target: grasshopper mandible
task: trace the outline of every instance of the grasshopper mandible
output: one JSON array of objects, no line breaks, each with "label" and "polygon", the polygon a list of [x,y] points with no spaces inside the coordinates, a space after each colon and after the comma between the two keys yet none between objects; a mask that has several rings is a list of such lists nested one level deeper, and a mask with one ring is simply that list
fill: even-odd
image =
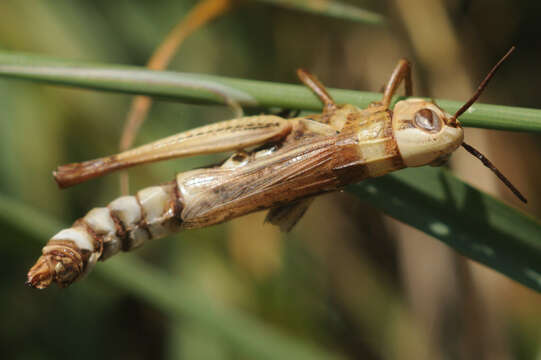
[{"label": "grasshopper mandible", "polygon": [[[28,284],[39,289],[47,288],[53,281],[63,288],[84,276],[100,260],[104,260],[121,251],[128,251],[138,247],[148,240],[162,237],[180,230],[205,227],[256,211],[270,209],[266,220],[288,232],[303,215],[314,196],[339,189],[346,185],[408,167],[442,164],[461,145],[485,164],[522,200],[527,201],[510,182],[479,152],[463,142],[464,132],[458,119],[477,99],[496,70],[515,48],[511,49],[489,73],[471,99],[453,115],[448,114],[432,101],[419,98],[406,98],[390,108],[392,97],[404,81],[406,97],[412,96],[411,68],[407,60],[401,59],[393,72],[383,94],[382,100],[362,109],[352,105],[337,105],[321,83],[307,71],[298,70],[299,79],[316,94],[323,104],[323,113],[290,119],[269,115],[244,117],[197,128],[118,154],[94,160],[60,166],[54,174],[60,187],[67,187],[110,172],[140,164],[173,158],[220,152],[235,151],[221,166],[179,173],[173,181],[141,190],[134,196],[122,196],[111,202],[107,207],[95,208],[68,228],[54,235],[43,249],[42,255],[28,273]],[[242,150],[255,146],[260,146],[252,151]]]}]

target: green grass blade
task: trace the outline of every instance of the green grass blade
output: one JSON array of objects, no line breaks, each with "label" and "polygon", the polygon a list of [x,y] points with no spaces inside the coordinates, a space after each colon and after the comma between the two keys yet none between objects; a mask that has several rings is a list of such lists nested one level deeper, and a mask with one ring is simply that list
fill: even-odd
[{"label": "green grass blade", "polygon": [[428,167],[400,171],[377,179],[370,179],[347,188],[362,199],[369,201],[389,215],[414,227],[442,241],[462,254],[487,266],[537,291],[541,291],[541,225],[537,221],[457,179],[446,170]]},{"label": "green grass blade", "polygon": [[[234,309],[221,307],[200,291],[185,284],[181,279],[173,278],[162,271],[139,260],[134,256],[122,256],[98,265],[94,270],[98,275],[153,305],[165,313],[175,316],[182,316],[194,321],[235,345],[251,358],[278,359],[292,358],[297,359],[339,359],[340,357],[329,353],[317,345],[308,344],[280,333],[250,316]],[[0,194],[0,228],[14,230],[40,243],[65,226],[34,209]],[[21,274],[21,285],[24,280],[24,274]]]},{"label": "green grass blade", "polygon": [[[321,105],[317,98],[304,86],[220,77],[210,75],[152,71],[139,67],[93,64],[56,59],[34,55],[5,52],[0,52],[0,76],[108,91],[137,94],[142,94],[194,103],[224,103],[224,95],[236,100],[240,105],[247,107],[275,107],[321,111]],[[508,106],[476,104],[459,119],[464,126],[517,131],[541,132],[541,110]],[[348,103],[363,107],[374,101],[381,99],[381,94],[377,93],[335,89],[329,89],[332,95],[338,103]],[[458,101],[436,100],[447,112],[454,113],[463,103]]]},{"label": "green grass blade", "polygon": [[225,309],[209,299],[199,291],[182,283],[181,279],[173,279],[162,271],[139,260],[134,256],[123,256],[99,265],[99,273],[113,283],[137,295],[157,307],[168,313],[186,317],[197,322],[208,329],[212,329],[218,335],[225,338],[248,354],[255,358],[274,359],[338,359],[338,356],[331,355],[324,350],[314,345],[303,344],[300,340],[285,336],[247,315],[232,309]]},{"label": "green grass blade", "polygon": [[340,19],[355,21],[361,23],[380,25],[384,23],[384,19],[382,15],[349,4],[328,0],[257,0],[257,1],[291,9],[308,12],[325,16],[334,17]]}]

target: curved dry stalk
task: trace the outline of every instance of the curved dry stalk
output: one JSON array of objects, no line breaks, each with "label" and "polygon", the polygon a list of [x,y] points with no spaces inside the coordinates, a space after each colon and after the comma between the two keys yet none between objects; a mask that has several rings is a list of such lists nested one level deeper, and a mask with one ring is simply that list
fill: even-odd
[{"label": "curved dry stalk", "polygon": [[[188,36],[212,20],[228,11],[239,0],[203,0],[194,7],[187,15],[182,17],[178,24],[174,27],[155,51],[148,62],[146,67],[153,70],[162,70],[166,68],[181,45]],[[119,144],[120,151],[124,151],[130,148],[133,144],[139,130],[146,118],[152,105],[152,99],[147,96],[135,96],[133,99],[125,121],[123,130]],[[242,116],[242,108],[235,100],[230,98],[227,94],[217,94],[224,98],[225,103],[231,107],[237,117]],[[120,187],[122,195],[129,193],[129,175],[125,172],[120,173]]]}]

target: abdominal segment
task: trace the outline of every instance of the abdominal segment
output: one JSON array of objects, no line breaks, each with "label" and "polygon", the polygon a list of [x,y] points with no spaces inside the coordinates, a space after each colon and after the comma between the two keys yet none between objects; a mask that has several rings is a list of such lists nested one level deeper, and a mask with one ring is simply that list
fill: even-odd
[{"label": "abdominal segment", "polygon": [[142,245],[145,241],[162,237],[177,231],[181,228],[180,209],[181,204],[178,200],[177,186],[173,181],[164,185],[148,187],[140,191],[134,196],[125,196],[117,198],[106,207],[95,208],[88,212],[86,216],[76,221],[71,228],[62,230],[51,238],[47,245],[42,249],[42,255],[28,273],[28,284],[38,288],[45,288],[53,281],[63,287],[68,285],[84,276],[95,264],[99,260],[104,260],[114,255],[120,251],[129,251]]}]

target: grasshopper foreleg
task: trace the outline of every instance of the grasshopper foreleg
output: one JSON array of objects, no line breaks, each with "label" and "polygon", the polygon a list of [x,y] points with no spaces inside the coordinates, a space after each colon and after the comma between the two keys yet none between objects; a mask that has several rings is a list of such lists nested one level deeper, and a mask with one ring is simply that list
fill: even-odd
[{"label": "grasshopper foreleg", "polygon": [[392,98],[401,82],[405,80],[405,95],[408,97],[412,95],[411,65],[406,59],[401,59],[395,68],[385,89],[382,101],[382,104],[387,108],[389,108]]},{"label": "grasshopper foreleg", "polygon": [[331,112],[335,110],[337,106],[333,99],[327,91],[324,86],[314,75],[303,69],[298,69],[297,74],[299,78],[306,86],[312,90],[324,105],[323,113]]}]

